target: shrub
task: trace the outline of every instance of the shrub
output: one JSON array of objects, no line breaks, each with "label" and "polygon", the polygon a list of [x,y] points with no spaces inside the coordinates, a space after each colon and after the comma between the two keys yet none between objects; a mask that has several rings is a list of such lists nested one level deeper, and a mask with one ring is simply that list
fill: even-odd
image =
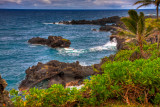
[{"label": "shrub", "polygon": [[80,95],[78,90],[75,88],[72,89],[68,88],[65,89],[62,85],[57,85],[55,84],[50,87],[51,88],[45,89],[41,89],[33,88],[28,91],[30,92],[23,92],[24,97],[25,95],[25,100],[23,100],[21,96],[18,96],[18,91],[12,90],[10,92],[11,95],[15,97],[11,99],[14,103],[16,107],[21,107],[25,106],[26,107],[26,106],[33,107],[43,107],[58,106],[65,105],[73,103],[82,97],[80,96],[82,95]]},{"label": "shrub", "polygon": [[159,100],[160,94],[160,67],[160,58],[158,58],[152,61],[149,58],[148,60],[142,59],[137,60],[133,62],[129,61],[117,62],[106,64],[103,65],[104,69],[104,74],[95,76],[92,77],[91,81],[86,81],[86,85],[85,86],[86,90],[89,90],[88,94],[89,92],[90,97],[85,100],[88,102],[93,102],[93,104],[98,104],[103,103],[106,99],[111,98],[115,98],[123,99],[126,103],[130,104],[131,102],[134,103],[138,102],[141,103],[148,103],[148,101],[152,101],[151,102],[156,104],[160,104],[160,98]]}]

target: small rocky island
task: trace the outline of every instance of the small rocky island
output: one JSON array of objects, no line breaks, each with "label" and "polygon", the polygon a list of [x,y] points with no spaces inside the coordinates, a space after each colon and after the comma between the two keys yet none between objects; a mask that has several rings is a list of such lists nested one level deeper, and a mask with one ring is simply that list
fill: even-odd
[{"label": "small rocky island", "polygon": [[62,38],[64,37],[58,36],[49,36],[48,39],[37,37],[31,38],[33,39],[28,40],[28,43],[33,44],[47,45],[48,46],[52,48],[66,48],[70,47],[71,42],[70,41],[70,40]]}]

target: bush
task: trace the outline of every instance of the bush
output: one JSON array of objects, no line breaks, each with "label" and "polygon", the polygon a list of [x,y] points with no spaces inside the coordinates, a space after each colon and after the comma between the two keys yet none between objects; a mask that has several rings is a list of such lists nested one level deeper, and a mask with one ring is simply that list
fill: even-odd
[{"label": "bush", "polygon": [[126,103],[130,104],[131,102],[134,103],[138,102],[141,103],[148,103],[148,101],[149,101],[156,104],[160,104],[160,98],[159,100],[160,94],[160,58],[158,58],[152,61],[149,59],[147,60],[143,59],[137,60],[133,62],[129,61],[117,62],[106,64],[103,65],[104,69],[104,74],[95,76],[92,77],[91,81],[87,81],[85,87],[87,91],[88,89],[90,94],[90,98],[86,98],[87,103],[92,101],[94,105],[95,104],[103,103],[106,99],[111,98],[115,98],[123,99]]},{"label": "bush", "polygon": [[23,100],[21,96],[18,96],[18,91],[12,90],[10,92],[11,95],[15,97],[13,98],[12,99],[12,100],[14,103],[16,107],[27,107],[25,106],[34,107],[43,107],[58,106],[65,105],[73,103],[82,97],[80,96],[82,95],[80,95],[78,90],[75,88],[72,89],[68,88],[65,89],[62,85],[57,85],[55,84],[50,87],[51,88],[45,89],[39,89],[33,88],[28,91],[30,92],[23,92],[24,97],[25,95],[25,100]]}]

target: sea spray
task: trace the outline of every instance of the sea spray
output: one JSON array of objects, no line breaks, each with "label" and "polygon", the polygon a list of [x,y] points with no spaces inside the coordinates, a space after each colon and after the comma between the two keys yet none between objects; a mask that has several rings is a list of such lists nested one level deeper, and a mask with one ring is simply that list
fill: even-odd
[{"label": "sea spray", "polygon": [[105,45],[93,47],[94,48],[85,49],[81,49],[67,48],[59,48],[57,49],[59,53],[60,54],[66,56],[66,55],[71,56],[80,56],[78,55],[90,52],[104,51],[107,50],[116,50],[117,48],[116,49],[117,43],[117,41],[114,37],[113,40],[106,43]]}]

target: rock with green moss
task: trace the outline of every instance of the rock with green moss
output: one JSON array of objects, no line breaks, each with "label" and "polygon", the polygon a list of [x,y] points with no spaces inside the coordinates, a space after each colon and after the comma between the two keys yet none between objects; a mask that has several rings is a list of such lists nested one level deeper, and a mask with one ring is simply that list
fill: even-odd
[{"label": "rock with green moss", "polygon": [[28,39],[28,43],[33,44],[37,44],[46,45],[53,48],[66,48],[70,47],[71,42],[70,41],[70,40],[62,38],[64,37],[58,36],[49,36],[48,39],[38,37],[30,39],[29,41]]}]

